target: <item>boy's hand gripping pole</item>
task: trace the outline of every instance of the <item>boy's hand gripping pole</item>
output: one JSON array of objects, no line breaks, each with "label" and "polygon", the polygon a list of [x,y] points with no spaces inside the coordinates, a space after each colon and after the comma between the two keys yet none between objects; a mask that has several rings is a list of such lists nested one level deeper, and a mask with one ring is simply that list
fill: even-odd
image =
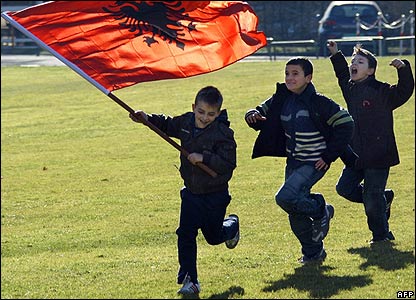
[{"label": "boy's hand gripping pole", "polygon": [[[187,157],[189,156],[189,152],[188,152],[182,147],[157,127],[153,124],[139,115],[136,115],[134,110],[121,100],[113,94],[109,92],[108,96],[117,103],[124,108],[130,113],[139,118],[143,124],[147,126],[154,131],[160,136],[173,146],[178,150],[182,153],[181,154]],[[201,162],[196,164],[197,166],[206,172],[213,177],[217,177],[217,173],[210,168]]]}]

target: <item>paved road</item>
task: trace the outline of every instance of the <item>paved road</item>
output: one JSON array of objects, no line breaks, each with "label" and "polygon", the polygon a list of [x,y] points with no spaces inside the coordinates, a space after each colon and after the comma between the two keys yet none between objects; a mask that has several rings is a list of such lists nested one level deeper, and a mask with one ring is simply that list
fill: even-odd
[{"label": "paved road", "polygon": [[64,64],[52,55],[38,55],[40,56],[32,55],[16,55],[8,54],[6,55],[1,55],[1,67],[8,66],[64,66]]}]

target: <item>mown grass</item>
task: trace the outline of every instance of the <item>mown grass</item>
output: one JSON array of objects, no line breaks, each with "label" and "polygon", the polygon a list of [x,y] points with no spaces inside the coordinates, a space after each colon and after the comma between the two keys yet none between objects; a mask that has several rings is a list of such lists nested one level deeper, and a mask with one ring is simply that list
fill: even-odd
[{"label": "mown grass", "polygon": [[[177,169],[179,152],[149,129],[131,121],[126,111],[67,67],[1,68],[1,298],[167,298],[177,298],[176,272],[178,268],[175,230],[178,224],[180,202],[179,193],[182,183]],[[396,298],[397,291],[415,291],[415,136],[414,97],[395,112],[395,130],[402,163],[392,168],[388,184],[396,193],[390,225],[397,239],[390,245],[373,249],[367,244],[370,237],[362,205],[351,203],[336,195],[335,184],[342,169],[341,161],[334,162],[326,177],[313,189],[322,193],[336,208],[330,232],[324,243],[329,256],[321,268],[311,268],[299,266],[300,247],[290,228],[286,214],[275,204],[274,195],[284,179],[284,159],[270,158],[251,159],[251,149],[257,133],[247,127],[243,119],[245,111],[254,107],[273,93],[276,81],[283,82],[284,61],[269,62],[241,62],[215,72],[190,78],[145,83],[114,92],[133,109],[175,115],[189,110],[197,90],[206,85],[215,85],[222,91],[238,146],[238,166],[229,185],[233,199],[227,212],[240,215],[242,240],[236,249],[230,251],[223,245],[209,246],[199,234],[198,239],[198,268],[202,287],[201,298],[238,298],[245,299],[284,298],[383,299]],[[318,90],[345,106],[328,59],[313,60],[315,69],[314,82]],[[379,58],[377,79],[393,83],[397,81],[396,71],[388,65],[391,57]],[[407,57],[415,70],[414,57]]]}]

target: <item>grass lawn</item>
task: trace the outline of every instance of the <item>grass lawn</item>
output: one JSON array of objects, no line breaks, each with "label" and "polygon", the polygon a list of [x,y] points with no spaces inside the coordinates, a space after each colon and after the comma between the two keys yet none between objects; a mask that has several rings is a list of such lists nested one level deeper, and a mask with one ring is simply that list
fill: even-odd
[{"label": "grass lawn", "polygon": [[[176,277],[178,268],[175,231],[178,225],[180,201],[179,191],[183,184],[178,173],[179,152],[149,129],[130,120],[126,111],[70,69],[65,67],[1,67],[1,299],[68,298],[178,299]],[[283,82],[285,61],[240,62],[215,72],[190,78],[144,83],[117,91],[116,95],[134,109],[174,115],[189,111],[196,93],[202,86],[213,85],[221,89],[237,142],[238,165],[230,184],[232,201],[227,212],[239,214],[241,225],[241,241],[235,249],[229,250],[224,245],[210,246],[204,240],[201,233],[198,237],[198,269],[202,290],[200,297],[206,299],[278,299],[321,298],[344,299],[394,299],[399,291],[415,291],[415,96],[395,111],[395,130],[401,163],[391,169],[388,184],[396,193],[389,225],[397,238],[393,243],[371,249],[368,241],[371,237],[362,205],[349,202],[336,194],[335,185],[342,169],[342,163],[337,160],[313,190],[322,193],[335,208],[335,216],[324,244],[329,256],[321,267],[303,267],[296,261],[301,256],[299,243],[291,231],[286,213],[275,204],[274,195],[283,182],[285,161],[280,158],[251,159],[251,150],[257,134],[245,124],[244,113],[274,93],[276,81]],[[329,59],[314,60],[314,83],[318,91],[328,96],[345,107]],[[378,62],[377,79],[393,83],[397,82],[396,70],[388,64],[392,57],[381,57]],[[412,66],[415,71],[415,57],[409,56]]]}]

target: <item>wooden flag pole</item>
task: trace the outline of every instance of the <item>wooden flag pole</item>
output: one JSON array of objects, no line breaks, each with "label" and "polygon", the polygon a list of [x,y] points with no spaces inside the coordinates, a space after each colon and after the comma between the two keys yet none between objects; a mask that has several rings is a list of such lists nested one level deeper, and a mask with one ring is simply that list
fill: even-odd
[{"label": "wooden flag pole", "polygon": [[[143,124],[147,126],[154,131],[160,136],[173,146],[178,150],[186,157],[188,157],[189,153],[182,147],[157,127],[153,124],[139,115],[136,115],[134,110],[112,93],[108,93],[110,94],[107,94],[110,98],[121,106],[129,112],[139,118]],[[203,163],[197,163],[196,165],[213,177],[217,177],[217,173]]]}]

